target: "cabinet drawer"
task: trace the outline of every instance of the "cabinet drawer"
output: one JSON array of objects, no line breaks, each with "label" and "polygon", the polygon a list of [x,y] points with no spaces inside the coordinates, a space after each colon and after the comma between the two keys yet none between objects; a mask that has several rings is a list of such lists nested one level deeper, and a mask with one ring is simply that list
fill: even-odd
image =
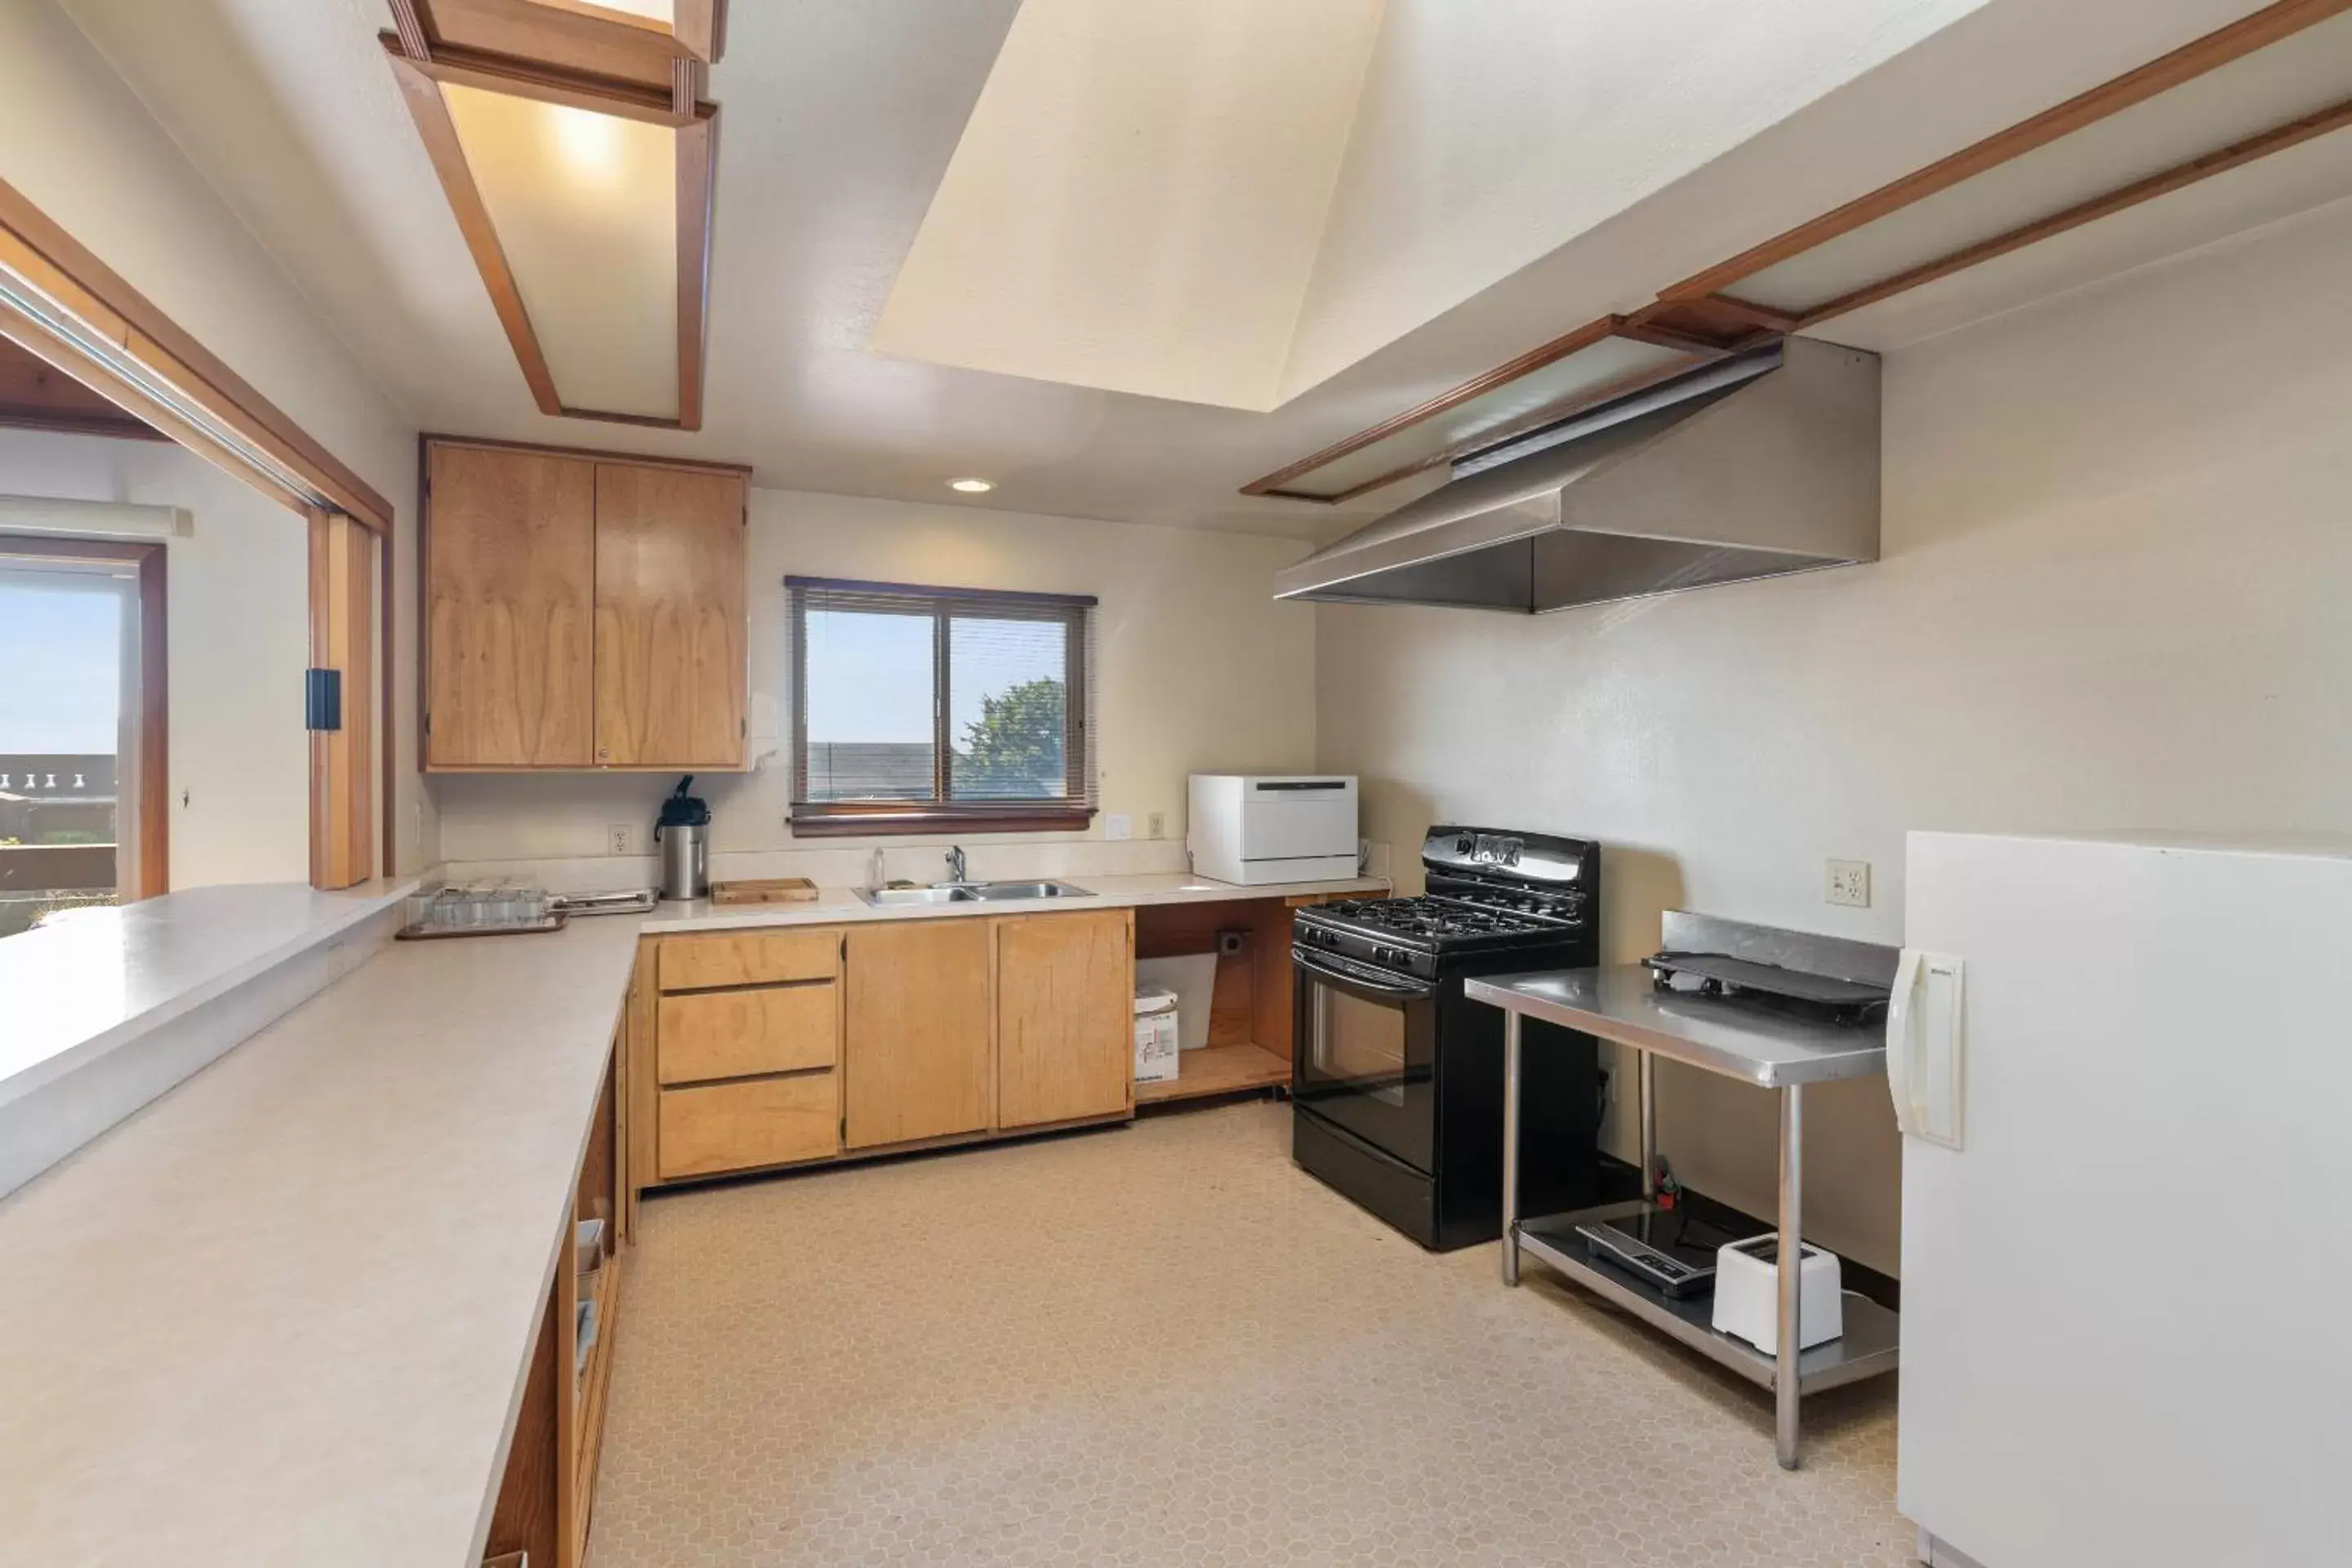
[{"label": "cabinet drawer", "polygon": [[838,931],[761,931],[663,939],[657,976],[660,990],[670,991],[833,978],[836,974],[842,937]]},{"label": "cabinet drawer", "polygon": [[837,987],[830,982],[760,988],[710,991],[661,996],[657,1011],[657,1077],[662,1085],[834,1067],[837,1053]]},{"label": "cabinet drawer", "polygon": [[836,1075],[829,1071],[768,1079],[663,1089],[658,1102],[658,1169],[666,1180],[827,1157],[839,1152],[839,1108]]}]

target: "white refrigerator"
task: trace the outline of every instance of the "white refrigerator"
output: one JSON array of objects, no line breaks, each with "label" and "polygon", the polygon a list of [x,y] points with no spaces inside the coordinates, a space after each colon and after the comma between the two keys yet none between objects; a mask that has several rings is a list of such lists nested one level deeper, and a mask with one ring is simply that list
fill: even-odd
[{"label": "white refrigerator", "polygon": [[2352,850],[1913,833],[1907,843],[1905,965],[1889,1020],[1890,1085],[1903,1127],[1902,1336],[1897,1502],[1931,1563],[1986,1568],[2189,1568],[2352,1562]]}]

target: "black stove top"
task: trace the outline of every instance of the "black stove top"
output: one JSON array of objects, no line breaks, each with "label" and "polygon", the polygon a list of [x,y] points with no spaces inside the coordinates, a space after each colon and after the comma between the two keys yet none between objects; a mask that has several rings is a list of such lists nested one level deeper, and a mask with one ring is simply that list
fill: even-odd
[{"label": "black stove top", "polygon": [[1318,907],[1312,912],[1312,921],[1339,922],[1384,934],[1444,944],[1457,940],[1499,935],[1538,934],[1558,930],[1559,922],[1506,909],[1486,907],[1475,903],[1425,895],[1402,899],[1344,900]]},{"label": "black stove top", "polygon": [[1299,946],[1426,975],[1436,960],[1537,949],[1529,962],[1597,945],[1598,846],[1585,840],[1443,826],[1428,831],[1422,855],[1428,893],[1390,900],[1349,900],[1301,910],[1296,921]]}]

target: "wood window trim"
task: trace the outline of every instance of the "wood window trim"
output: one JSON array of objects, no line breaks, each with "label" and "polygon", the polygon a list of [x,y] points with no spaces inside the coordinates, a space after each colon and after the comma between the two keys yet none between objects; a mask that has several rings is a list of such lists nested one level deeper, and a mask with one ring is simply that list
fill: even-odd
[{"label": "wood window trim", "polygon": [[125,900],[152,898],[169,891],[169,826],[170,822],[167,552],[164,545],[0,534],[0,556],[68,562],[134,563],[140,621],[139,721],[135,810],[137,886],[121,890]]},{"label": "wood window trim", "polygon": [[[1092,790],[1090,738],[1096,719],[1088,710],[1090,621],[1098,603],[1095,596],[787,576],[787,635],[792,723],[789,826],[795,837],[855,837],[1085,831],[1098,811]],[[899,600],[928,608],[934,623],[933,796],[929,801],[877,800],[818,802],[806,799],[808,762],[805,624],[806,596],[812,593]],[[955,801],[949,798],[951,647],[944,626],[956,613],[992,607],[1031,612],[1040,621],[1057,620],[1066,626],[1064,797],[1027,800]]]},{"label": "wood window trim", "polygon": [[378,611],[374,584],[378,551],[372,537],[349,516],[317,509],[310,517],[308,533],[310,666],[340,672],[343,694],[341,729],[310,732],[310,881],[321,889],[341,889],[370,879],[377,868],[373,850],[374,799],[368,771],[378,734],[365,695],[376,682],[371,665],[373,623],[390,618]]}]

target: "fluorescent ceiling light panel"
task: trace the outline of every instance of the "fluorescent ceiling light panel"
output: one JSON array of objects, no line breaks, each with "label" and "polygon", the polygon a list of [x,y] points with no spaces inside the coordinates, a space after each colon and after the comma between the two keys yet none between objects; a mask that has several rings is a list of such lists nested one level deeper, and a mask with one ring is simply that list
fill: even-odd
[{"label": "fluorescent ceiling light panel", "polygon": [[677,417],[677,131],[668,126],[446,82],[439,90],[563,406],[657,419]]}]

